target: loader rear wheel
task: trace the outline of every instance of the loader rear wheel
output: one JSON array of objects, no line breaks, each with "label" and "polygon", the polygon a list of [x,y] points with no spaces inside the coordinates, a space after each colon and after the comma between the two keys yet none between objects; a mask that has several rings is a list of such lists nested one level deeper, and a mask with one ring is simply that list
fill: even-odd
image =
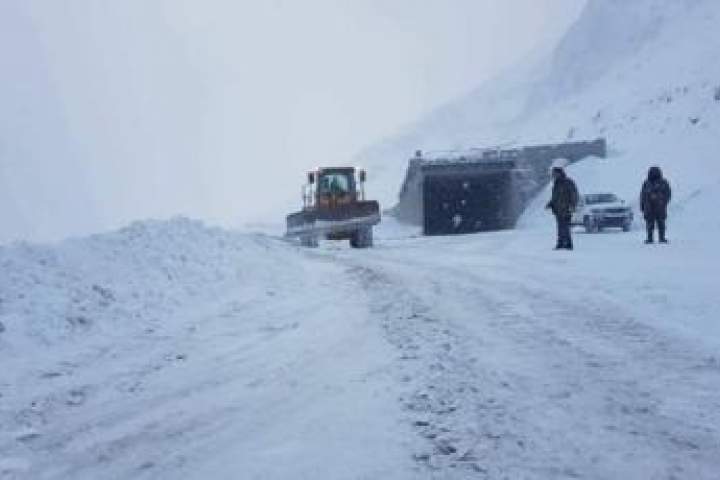
[{"label": "loader rear wheel", "polygon": [[319,241],[317,236],[307,235],[309,236],[303,236],[300,240],[303,247],[315,248],[319,246]]},{"label": "loader rear wheel", "polygon": [[364,227],[360,228],[354,232],[350,239],[350,243],[351,247],[356,248],[368,248],[373,246],[373,232],[372,227]]}]

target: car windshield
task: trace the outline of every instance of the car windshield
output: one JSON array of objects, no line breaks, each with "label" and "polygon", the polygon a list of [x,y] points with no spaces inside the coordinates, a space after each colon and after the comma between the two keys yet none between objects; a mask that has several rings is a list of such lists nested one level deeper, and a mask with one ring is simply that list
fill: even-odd
[{"label": "car windshield", "polygon": [[585,203],[589,205],[596,204],[617,202],[618,200],[617,196],[613,194],[590,194],[584,196]]},{"label": "car windshield", "polygon": [[350,180],[347,174],[337,173],[332,173],[330,174],[325,174],[321,176],[319,184],[319,190],[320,194],[345,194],[350,192]]}]

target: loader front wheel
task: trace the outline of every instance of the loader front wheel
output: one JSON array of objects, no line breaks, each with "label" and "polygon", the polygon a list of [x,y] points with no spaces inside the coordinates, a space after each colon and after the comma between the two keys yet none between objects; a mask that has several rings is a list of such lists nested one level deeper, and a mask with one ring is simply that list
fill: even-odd
[{"label": "loader front wheel", "polygon": [[355,231],[350,239],[350,243],[351,247],[356,248],[368,248],[373,246],[373,232],[372,227],[363,227]]},{"label": "loader front wheel", "polygon": [[312,235],[309,235],[301,237],[301,244],[303,247],[316,248],[319,246],[319,241],[317,236]]}]

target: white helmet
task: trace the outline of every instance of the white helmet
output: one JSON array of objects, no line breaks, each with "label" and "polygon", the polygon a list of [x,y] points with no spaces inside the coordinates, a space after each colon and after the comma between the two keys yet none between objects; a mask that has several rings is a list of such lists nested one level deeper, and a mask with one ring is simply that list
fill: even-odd
[{"label": "white helmet", "polygon": [[550,168],[553,169],[557,168],[561,169],[565,169],[570,163],[567,159],[563,158],[558,158],[554,160],[553,161]]}]

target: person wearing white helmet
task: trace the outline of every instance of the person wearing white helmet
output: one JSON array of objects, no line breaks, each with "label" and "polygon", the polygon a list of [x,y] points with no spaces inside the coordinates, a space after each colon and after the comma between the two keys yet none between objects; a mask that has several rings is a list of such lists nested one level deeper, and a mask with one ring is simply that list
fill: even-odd
[{"label": "person wearing white helmet", "polygon": [[567,176],[564,169],[569,162],[563,159],[556,159],[551,166],[551,171],[554,181],[552,191],[552,197],[545,207],[553,212],[556,218],[557,226],[557,243],[555,249],[558,250],[562,249],[573,250],[573,244],[571,234],[571,220],[572,214],[577,206],[579,195],[574,181]]}]

